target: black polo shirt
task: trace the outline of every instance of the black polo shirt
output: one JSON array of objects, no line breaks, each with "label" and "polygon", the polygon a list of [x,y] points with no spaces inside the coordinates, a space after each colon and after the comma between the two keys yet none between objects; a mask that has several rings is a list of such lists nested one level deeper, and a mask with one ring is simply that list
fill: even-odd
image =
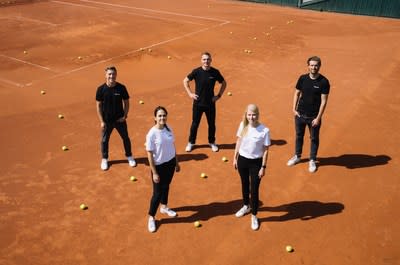
[{"label": "black polo shirt", "polygon": [[108,123],[117,121],[120,118],[124,116],[123,100],[129,99],[129,95],[127,90],[125,86],[117,82],[114,87],[108,87],[105,83],[98,87],[96,94],[96,101],[102,102],[102,106],[101,111],[104,122]]},{"label": "black polo shirt", "polygon": [[321,103],[321,94],[329,94],[330,88],[330,84],[327,78],[320,74],[317,79],[310,79],[309,74],[305,74],[300,76],[296,85],[296,89],[301,91],[301,96],[297,107],[297,111],[301,114],[310,117],[317,117]]}]

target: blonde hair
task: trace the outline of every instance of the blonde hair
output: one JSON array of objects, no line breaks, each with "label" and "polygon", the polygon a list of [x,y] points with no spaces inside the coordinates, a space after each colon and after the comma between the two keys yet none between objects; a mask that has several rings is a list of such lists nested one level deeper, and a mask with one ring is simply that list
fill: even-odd
[{"label": "blonde hair", "polygon": [[[242,121],[243,127],[242,131],[241,132],[241,137],[245,136],[247,134],[248,128],[249,123],[247,117],[247,113],[249,110],[253,112],[257,115],[258,118],[259,114],[259,110],[258,107],[254,104],[249,104],[246,108],[244,113]],[[258,120],[257,121],[258,123]]]}]

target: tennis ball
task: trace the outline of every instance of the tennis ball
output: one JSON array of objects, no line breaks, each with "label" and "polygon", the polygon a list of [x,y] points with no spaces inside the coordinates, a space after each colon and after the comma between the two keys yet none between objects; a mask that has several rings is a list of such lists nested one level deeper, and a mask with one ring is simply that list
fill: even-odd
[{"label": "tennis ball", "polygon": [[78,59],[81,60],[83,59],[82,56],[78,56]]},{"label": "tennis ball", "polygon": [[39,92],[43,95],[47,93],[46,92],[45,90],[41,90],[41,92]]},{"label": "tennis ball", "polygon": [[200,221],[195,221],[194,223],[194,227],[199,228],[201,225]]},{"label": "tennis ball", "polygon": [[150,48],[149,47],[148,52],[152,52],[152,49]]},{"label": "tennis ball", "polygon": [[139,104],[144,104],[144,101],[143,100],[139,100]]},{"label": "tennis ball", "polygon": [[61,114],[59,114],[58,117],[59,119],[63,119],[65,117]]},{"label": "tennis ball", "polygon": [[227,93],[228,96],[232,96],[232,93],[230,92]]},{"label": "tennis ball", "polygon": [[206,173],[201,173],[200,177],[201,175],[201,178],[207,178],[207,177]]},{"label": "tennis ball", "polygon": [[143,51],[144,51],[144,48],[141,48],[138,50]]},{"label": "tennis ball", "polygon": [[173,57],[169,56],[166,58],[170,59]]},{"label": "tennis ball", "polygon": [[29,53],[25,50],[22,52],[25,54]]},{"label": "tennis ball", "polygon": [[62,146],[62,150],[65,151],[69,150],[67,146]]},{"label": "tennis ball", "polygon": [[137,181],[137,178],[135,176],[131,176],[130,179],[130,180],[134,182],[135,181]]},{"label": "tennis ball", "polygon": [[252,38],[255,40],[257,40],[257,37]]},{"label": "tennis ball", "polygon": [[226,157],[222,157],[222,161],[225,162],[229,161],[228,160]]},{"label": "tennis ball", "polygon": [[81,210],[87,210],[88,208],[88,206],[84,204],[81,204],[80,207]]},{"label": "tennis ball", "polygon": [[286,246],[286,251],[289,252],[289,253],[294,251],[293,247],[289,245]]}]

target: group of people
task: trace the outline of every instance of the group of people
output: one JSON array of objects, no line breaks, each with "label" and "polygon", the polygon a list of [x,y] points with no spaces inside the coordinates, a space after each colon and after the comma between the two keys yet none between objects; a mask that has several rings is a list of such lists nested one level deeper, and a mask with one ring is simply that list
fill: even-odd
[{"label": "group of people", "polygon": [[[236,134],[237,138],[233,160],[233,167],[238,171],[241,181],[243,206],[236,212],[235,217],[241,217],[251,212],[251,226],[252,230],[258,230],[259,226],[257,215],[259,204],[259,188],[261,180],[265,173],[267,165],[268,149],[271,144],[270,133],[269,129],[259,121],[259,108],[254,104],[249,104],[246,108]],[[311,143],[309,165],[309,171],[314,173],[317,169],[316,161],[319,142],[319,135],[322,117],[326,107],[330,86],[328,79],[319,73],[321,65],[321,58],[314,56],[307,59],[308,73],[300,76],[296,85],[293,100],[293,111],[295,122],[296,139],[294,156],[288,160],[287,165],[292,166],[300,162],[306,125],[309,130]],[[169,187],[175,172],[179,172],[180,168],[176,153],[175,138],[172,130],[167,124],[167,117],[168,113],[165,107],[159,106],[154,109],[154,118],[155,124],[146,135],[146,148],[153,186],[153,190],[148,213],[148,232],[156,232],[155,214],[160,207],[160,213],[176,218],[177,213],[168,207]],[[220,150],[216,143],[215,133],[216,103],[222,96],[226,88],[227,84],[220,71],[215,68],[211,67],[212,58],[210,53],[204,51],[201,55],[201,66],[196,68],[184,78],[183,85],[189,97],[193,100],[192,113],[192,120],[186,152],[191,152],[195,147],[197,132],[203,113],[207,116],[208,127],[208,142],[213,152]],[[103,171],[108,169],[108,148],[110,136],[114,128],[118,131],[123,141],[126,156],[130,166],[135,168],[136,162],[132,156],[131,145],[126,122],[129,110],[129,94],[125,86],[116,81],[117,71],[113,65],[105,69],[105,76],[106,82],[97,88],[96,99],[97,113],[100,121],[101,129],[101,149],[102,157],[100,166]],[[220,85],[219,90],[215,95],[214,88],[217,81]],[[195,80],[195,92],[190,87],[191,80]]]}]

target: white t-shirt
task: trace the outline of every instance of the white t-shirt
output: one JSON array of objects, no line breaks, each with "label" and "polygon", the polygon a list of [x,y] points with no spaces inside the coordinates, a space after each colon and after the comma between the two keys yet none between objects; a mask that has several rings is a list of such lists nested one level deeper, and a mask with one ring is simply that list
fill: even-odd
[{"label": "white t-shirt", "polygon": [[237,137],[241,138],[241,144],[239,150],[239,154],[244,157],[251,159],[262,158],[264,151],[264,146],[268,146],[271,145],[269,129],[262,124],[260,124],[256,127],[248,126],[247,132],[244,136],[240,136],[244,126],[242,121],[237,132]]},{"label": "white t-shirt", "polygon": [[168,131],[165,127],[161,130],[154,127],[152,127],[146,136],[146,151],[153,151],[153,157],[155,165],[159,165],[163,163],[167,162],[174,158],[176,154],[174,143],[175,139],[172,131],[170,127]]}]

